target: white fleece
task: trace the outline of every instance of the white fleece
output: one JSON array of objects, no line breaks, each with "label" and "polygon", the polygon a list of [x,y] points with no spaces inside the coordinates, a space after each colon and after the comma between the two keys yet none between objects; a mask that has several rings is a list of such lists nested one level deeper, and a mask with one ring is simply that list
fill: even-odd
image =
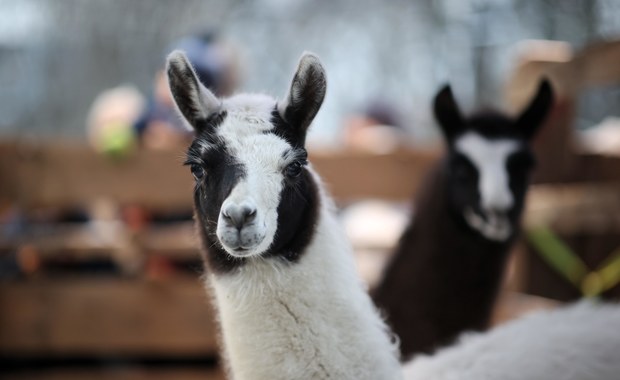
[{"label": "white fleece", "polygon": [[404,377],[409,380],[551,380],[620,380],[620,306],[613,304],[599,304],[589,301],[583,301],[573,305],[555,310],[536,312],[519,319],[500,326],[486,333],[473,333],[462,336],[458,343],[442,350],[431,356],[424,355],[416,357],[404,366]]}]

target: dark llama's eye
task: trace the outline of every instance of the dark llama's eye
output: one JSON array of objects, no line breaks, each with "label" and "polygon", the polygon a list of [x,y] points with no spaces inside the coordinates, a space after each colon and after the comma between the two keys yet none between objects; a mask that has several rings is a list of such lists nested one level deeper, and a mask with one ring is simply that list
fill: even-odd
[{"label": "dark llama's eye", "polygon": [[300,175],[302,171],[303,165],[300,161],[295,161],[287,166],[285,169],[285,175],[290,178],[294,178],[299,176]]},{"label": "dark llama's eye", "polygon": [[191,164],[190,169],[192,174],[197,181],[202,180],[205,174],[204,169],[201,165],[197,164]]}]

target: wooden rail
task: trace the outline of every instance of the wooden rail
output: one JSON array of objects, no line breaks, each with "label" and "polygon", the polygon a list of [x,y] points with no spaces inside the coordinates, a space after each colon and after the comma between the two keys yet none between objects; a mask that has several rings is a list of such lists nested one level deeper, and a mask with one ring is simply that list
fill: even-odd
[{"label": "wooden rail", "polygon": [[215,356],[217,351],[215,324],[204,288],[198,279],[181,277],[163,281],[148,281],[141,279],[98,278],[71,277],[67,278],[45,278],[3,283],[0,287],[0,304],[3,311],[0,315],[0,353],[7,355],[27,354],[60,356],[75,355],[106,355],[116,357],[124,355],[161,356]]}]

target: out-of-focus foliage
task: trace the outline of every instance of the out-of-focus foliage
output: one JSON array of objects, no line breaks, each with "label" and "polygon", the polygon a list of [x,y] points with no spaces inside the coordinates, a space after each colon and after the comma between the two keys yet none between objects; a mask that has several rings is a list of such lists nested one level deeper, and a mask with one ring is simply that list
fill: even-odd
[{"label": "out-of-focus foliage", "polygon": [[[613,0],[558,0],[536,1],[512,0],[358,0],[354,1],[336,0],[195,0],[173,1],[162,0],[102,1],[68,0],[0,0],[0,131],[1,135],[82,136],[88,108],[99,91],[124,83],[133,83],[145,93],[149,92],[155,71],[162,66],[167,47],[177,38],[193,32],[214,28],[237,43],[245,70],[243,90],[283,93],[296,60],[303,50],[313,50],[321,56],[328,71],[329,87],[325,105],[315,124],[313,137],[333,141],[343,117],[373,99],[384,98],[402,110],[410,128],[421,138],[434,134],[429,127],[429,100],[440,84],[450,79],[465,108],[474,104],[498,105],[501,86],[513,63],[516,42],[523,39],[538,38],[565,40],[578,47],[593,39],[620,35],[620,2]],[[615,100],[604,107],[617,110],[618,95]]]}]

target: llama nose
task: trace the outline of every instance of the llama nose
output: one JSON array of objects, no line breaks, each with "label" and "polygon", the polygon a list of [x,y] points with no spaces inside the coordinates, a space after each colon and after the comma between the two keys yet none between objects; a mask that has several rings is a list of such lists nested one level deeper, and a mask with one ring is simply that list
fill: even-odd
[{"label": "llama nose", "polygon": [[228,206],[223,212],[222,214],[226,222],[240,230],[245,225],[251,223],[255,219],[256,215],[256,208],[246,205],[233,205]]}]

